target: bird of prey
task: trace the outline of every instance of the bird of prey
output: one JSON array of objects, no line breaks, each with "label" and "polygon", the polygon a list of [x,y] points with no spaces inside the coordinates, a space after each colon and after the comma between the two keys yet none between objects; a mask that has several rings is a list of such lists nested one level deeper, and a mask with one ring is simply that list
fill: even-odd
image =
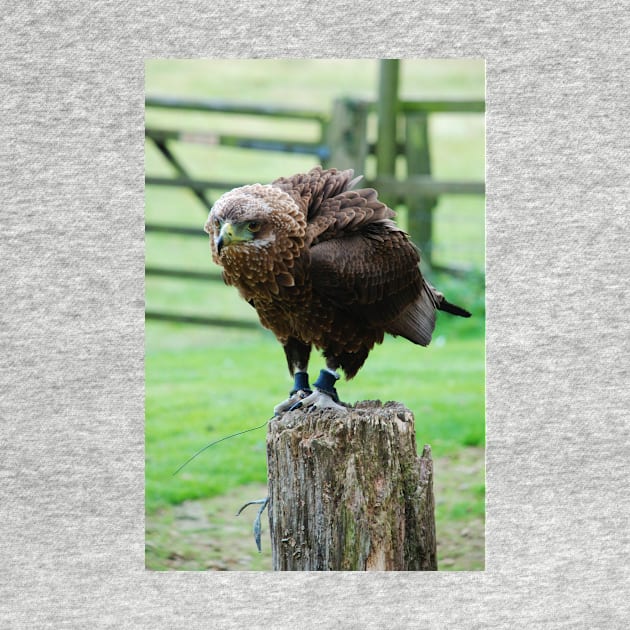
[{"label": "bird of prey", "polygon": [[[213,261],[222,267],[225,284],[233,285],[256,310],[262,325],[273,332],[283,347],[294,386],[287,399],[275,407],[276,415],[297,407],[333,408],[343,412],[335,386],[341,369],[349,380],[357,374],[374,345],[383,341],[385,333],[403,337],[424,347],[429,344],[434,329],[436,309],[467,318],[471,313],[451,303],[424,279],[419,268],[419,253],[405,232],[393,222],[395,213],[377,198],[376,190],[369,188],[351,189],[362,177],[353,179],[354,171],[316,168],[305,173],[277,179],[270,184],[253,184],[231,190],[216,200],[204,229],[209,234]],[[326,365],[311,388],[307,371],[312,346],[324,352]]]}]

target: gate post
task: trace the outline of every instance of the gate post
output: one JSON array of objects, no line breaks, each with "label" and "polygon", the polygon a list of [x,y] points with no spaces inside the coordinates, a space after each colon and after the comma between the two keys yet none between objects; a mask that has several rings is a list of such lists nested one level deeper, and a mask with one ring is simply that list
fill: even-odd
[{"label": "gate post", "polygon": [[[437,202],[437,198],[421,194],[409,194],[406,199],[408,218],[407,230],[412,239],[421,251],[423,263],[431,267],[432,259],[433,227],[433,210]],[[417,175],[430,175],[431,171],[429,147],[428,120],[427,114],[422,112],[409,112],[405,118],[406,127],[405,140],[405,148],[408,176]]]},{"label": "gate post", "polygon": [[367,140],[367,124],[368,104],[361,101],[345,99],[336,99],[333,105],[332,116],[328,126],[327,143],[330,148],[330,159],[323,165],[341,169],[353,168],[356,175],[365,175],[365,164],[369,148]]}]

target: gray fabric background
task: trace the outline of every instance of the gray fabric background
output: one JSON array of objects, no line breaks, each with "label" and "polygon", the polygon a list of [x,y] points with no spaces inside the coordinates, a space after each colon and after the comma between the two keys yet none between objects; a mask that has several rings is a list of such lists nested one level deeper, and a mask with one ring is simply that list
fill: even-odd
[{"label": "gray fabric background", "polygon": [[[277,2],[53,2],[4,3],[1,25],[0,134],[2,308],[0,313],[1,513],[0,627],[6,628],[316,628],[626,628],[629,620],[628,587],[629,305],[628,284],[629,103],[628,2],[447,3]],[[484,57],[487,61],[487,269],[488,291],[487,380],[487,571],[478,573],[396,574],[150,573],[143,565],[143,59],[158,56]]]}]

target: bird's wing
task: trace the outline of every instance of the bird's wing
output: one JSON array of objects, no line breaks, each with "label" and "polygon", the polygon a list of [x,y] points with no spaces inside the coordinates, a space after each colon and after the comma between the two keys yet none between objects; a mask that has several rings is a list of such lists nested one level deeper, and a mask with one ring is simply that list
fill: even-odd
[{"label": "bird's wing", "polygon": [[316,214],[324,201],[350,189],[360,178],[352,179],[354,173],[352,169],[346,170],[329,169],[325,170],[318,166],[306,173],[298,174],[288,177],[282,177],[273,181],[272,185],[286,192],[293,197],[309,220]]},{"label": "bird's wing", "polygon": [[359,234],[363,234],[374,240],[378,240],[390,232],[400,231],[391,219],[395,216],[394,212],[378,199],[376,191],[372,189],[362,189],[345,191],[331,198],[324,199],[318,206],[312,207],[306,230],[305,243],[307,247],[316,245],[321,242]]},{"label": "bird's wing", "polygon": [[272,184],[291,195],[301,207],[308,220],[305,246],[310,249],[310,272],[313,289],[341,309],[355,317],[376,325],[383,325],[400,317],[401,313],[423,294],[425,286],[418,267],[419,257],[418,252],[405,233],[390,220],[396,215],[388,206],[378,200],[376,191],[369,188],[350,190],[359,178],[352,179],[354,171],[323,170],[317,167],[306,173],[276,180]]},{"label": "bird's wing", "polygon": [[321,241],[311,248],[311,278],[314,291],[333,303],[337,307],[373,325],[383,325],[395,318],[420,295],[423,285],[418,266],[419,257],[415,248],[402,231],[392,230],[386,223],[378,222],[369,225],[361,231],[347,232],[342,236]]}]

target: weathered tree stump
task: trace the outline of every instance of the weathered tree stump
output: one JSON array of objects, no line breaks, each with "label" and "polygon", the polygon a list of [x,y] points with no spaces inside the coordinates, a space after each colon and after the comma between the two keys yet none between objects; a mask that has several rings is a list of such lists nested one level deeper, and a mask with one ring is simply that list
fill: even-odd
[{"label": "weathered tree stump", "polygon": [[431,449],[425,445],[421,458],[417,455],[413,414],[401,404],[364,401],[342,415],[326,410],[307,412],[297,409],[269,422],[267,438],[269,501],[268,505],[274,570],[437,570]]}]

